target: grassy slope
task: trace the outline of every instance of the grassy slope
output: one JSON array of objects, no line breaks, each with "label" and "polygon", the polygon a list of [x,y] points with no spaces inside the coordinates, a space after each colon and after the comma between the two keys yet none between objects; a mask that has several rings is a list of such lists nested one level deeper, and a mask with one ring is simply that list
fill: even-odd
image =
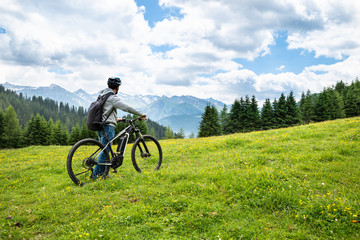
[{"label": "grassy slope", "polygon": [[292,239],[359,239],[360,235],[360,212],[359,199],[360,157],[360,118],[352,118],[285,129],[209,138],[161,141],[165,157],[161,170],[151,174],[139,174],[133,169],[129,157],[114,177],[81,187],[75,186],[68,177],[66,170],[66,156],[71,147],[32,147],[14,150],[0,150],[1,171],[0,176],[0,240],[10,237],[17,239],[186,239]]}]

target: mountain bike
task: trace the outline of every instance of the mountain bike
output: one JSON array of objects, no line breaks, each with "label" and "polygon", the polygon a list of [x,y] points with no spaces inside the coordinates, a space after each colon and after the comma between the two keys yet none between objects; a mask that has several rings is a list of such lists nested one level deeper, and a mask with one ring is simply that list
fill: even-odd
[{"label": "mountain bike", "polygon": [[[108,143],[105,145],[97,140],[89,138],[84,139],[74,144],[69,153],[67,159],[67,171],[72,181],[77,185],[82,186],[85,184],[93,181],[92,176],[95,165],[104,166],[105,170],[101,178],[107,178],[110,168],[113,168],[116,174],[116,169],[122,165],[130,134],[136,133],[136,139],[131,150],[131,158],[134,168],[139,172],[146,172],[155,171],[159,169],[162,163],[162,150],[160,144],[153,136],[147,135],[142,135],[139,129],[136,128],[135,123],[137,120],[141,120],[139,117],[134,119],[122,119],[123,122],[129,123],[129,125],[111,139],[109,140],[105,134]],[[113,150],[111,144],[119,137],[118,145],[115,153]],[[98,158],[101,153],[105,156],[106,159],[98,162]]]}]

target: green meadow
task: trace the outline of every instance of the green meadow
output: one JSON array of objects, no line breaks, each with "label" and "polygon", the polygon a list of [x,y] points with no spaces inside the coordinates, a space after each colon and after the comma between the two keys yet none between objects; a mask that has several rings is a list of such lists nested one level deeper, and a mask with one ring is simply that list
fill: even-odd
[{"label": "green meadow", "polygon": [[131,146],[127,146],[127,157],[123,164],[111,178],[94,182],[81,187],[75,185],[68,176],[66,168],[66,159],[71,146],[36,146],[20,149],[0,150],[0,239],[205,239],[360,239],[360,118],[356,117],[289,128],[205,138],[160,141],[164,155],[163,163],[159,171],[150,173],[137,173],[131,164],[130,155]]}]

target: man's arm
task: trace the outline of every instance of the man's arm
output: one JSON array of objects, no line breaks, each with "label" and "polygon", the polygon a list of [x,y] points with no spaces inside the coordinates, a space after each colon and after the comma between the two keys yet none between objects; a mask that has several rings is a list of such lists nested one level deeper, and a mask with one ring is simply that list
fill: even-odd
[{"label": "man's arm", "polygon": [[142,118],[146,120],[146,114],[144,114],[128,105],[121,101],[121,99],[116,95],[112,97],[110,98],[112,99],[108,99],[112,102],[114,108],[119,109],[123,111],[124,111],[137,115],[141,116]]}]

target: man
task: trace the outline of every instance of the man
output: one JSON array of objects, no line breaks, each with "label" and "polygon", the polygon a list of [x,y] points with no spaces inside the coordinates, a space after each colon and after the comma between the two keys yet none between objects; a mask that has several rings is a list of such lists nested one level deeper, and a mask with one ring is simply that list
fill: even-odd
[{"label": "man", "polygon": [[[117,122],[121,120],[121,118],[117,118],[117,114],[116,109],[120,109],[127,112],[137,115],[146,120],[146,115],[133,108],[122,102],[120,98],[116,95],[118,91],[121,84],[121,79],[117,77],[110,77],[107,83],[108,87],[100,92],[100,97],[110,92],[114,92],[116,94],[110,96],[105,102],[103,107],[103,111],[102,120],[108,123],[104,126],[104,130],[98,131],[97,132],[100,143],[106,144],[108,139],[112,139],[115,135],[115,129]],[[92,178],[95,180],[101,176],[102,176],[105,169],[105,167],[103,166],[96,165],[93,173]],[[104,153],[101,153],[98,158],[98,162],[102,163],[105,162],[105,157]]]}]

